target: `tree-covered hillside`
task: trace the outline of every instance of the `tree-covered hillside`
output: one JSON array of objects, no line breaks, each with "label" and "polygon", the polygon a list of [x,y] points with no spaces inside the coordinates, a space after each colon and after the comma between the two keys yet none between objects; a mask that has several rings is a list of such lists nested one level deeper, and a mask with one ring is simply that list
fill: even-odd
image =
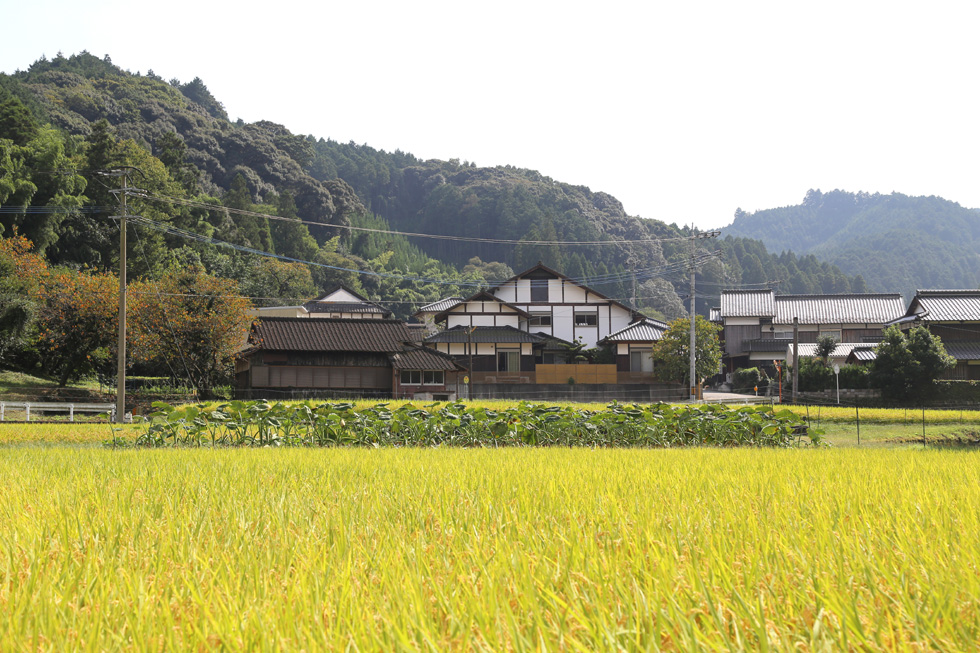
[{"label": "tree-covered hillside", "polygon": [[[466,294],[540,260],[614,298],[631,301],[654,316],[673,318],[684,312],[688,278],[689,232],[679,227],[628,215],[615,197],[510,166],[483,168],[461,161],[423,161],[411,155],[295,134],[275,122],[231,122],[225,109],[199,78],[185,83],[119,69],[109,61],[86,53],[38,61],[26,71],[0,76],[0,201],[4,237],[16,231],[29,237],[51,264],[109,269],[117,265],[114,181],[97,172],[127,164],[142,172],[132,180],[153,199],[133,199],[132,211],[144,217],[130,236],[132,275],[153,275],[175,266],[200,265],[209,273],[236,279],[242,292],[265,303],[293,301],[343,282],[406,315],[423,303],[453,294]],[[698,265],[698,312],[706,313],[723,287],[781,282],[780,289],[807,292],[863,290],[864,282],[810,256],[770,255],[758,240],[728,237],[722,241],[697,241],[699,259],[713,249],[719,253]],[[390,230],[447,236],[439,239],[393,234]],[[548,241],[588,241],[597,245],[551,245]],[[265,259],[245,250],[275,253],[284,260]],[[238,249],[220,248],[203,238],[225,241]],[[265,214],[304,222],[269,220]]]},{"label": "tree-covered hillside", "polygon": [[734,223],[723,232],[736,237],[757,238],[774,251],[787,250],[813,254],[853,275],[862,275],[869,285],[880,291],[902,292],[908,298],[919,288],[974,288],[980,284],[980,212],[938,197],[912,197],[897,193],[888,195],[810,190],[801,205],[748,213],[737,211]]}]

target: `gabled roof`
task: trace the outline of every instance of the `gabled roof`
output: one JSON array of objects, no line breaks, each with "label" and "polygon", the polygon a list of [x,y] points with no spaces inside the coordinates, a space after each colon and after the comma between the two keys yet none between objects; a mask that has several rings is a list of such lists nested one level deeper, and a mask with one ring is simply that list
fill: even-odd
[{"label": "gabled roof", "polygon": [[792,325],[794,317],[799,319],[800,324],[882,324],[899,317],[904,313],[902,297],[898,294],[864,293],[836,294],[776,295],[771,289],[763,290],[726,290],[722,292],[720,316],[724,318],[755,317],[772,319],[775,324]]},{"label": "gabled roof", "polygon": [[425,344],[438,343],[504,343],[508,344],[519,343],[530,343],[534,344],[544,342],[549,338],[541,334],[529,333],[510,326],[486,326],[476,327],[472,330],[468,327],[460,325],[434,334],[424,340]]},{"label": "gabled roof", "polygon": [[310,313],[326,312],[367,313],[381,313],[387,316],[392,315],[391,311],[367,299],[358,293],[342,285],[338,285],[316,299],[304,303],[303,307]]},{"label": "gabled roof", "polygon": [[530,276],[537,272],[543,272],[554,278],[565,280],[582,288],[588,291],[588,293],[622,308],[630,312],[634,319],[646,318],[643,314],[616,300],[612,299],[580,282],[565,275],[545,265],[539,261],[537,264],[490,288],[486,292],[493,293],[498,290],[503,286],[522,278]]},{"label": "gabled roof", "polygon": [[767,317],[774,318],[776,314],[774,292],[770,289],[764,290],[724,290],[721,295],[720,318],[753,317]]},{"label": "gabled roof", "polygon": [[455,297],[455,296],[438,300],[438,301],[423,306],[414,314],[416,315],[423,313],[440,313],[449,309],[464,301],[463,297]]},{"label": "gabled roof", "polygon": [[666,323],[648,318],[645,319],[635,322],[620,330],[604,338],[601,342],[650,342],[660,340],[668,327]]},{"label": "gabled roof", "polygon": [[904,304],[900,294],[859,293],[855,294],[781,295],[775,297],[776,314],[774,324],[791,325],[795,316],[799,319],[799,324],[882,324],[901,316]]},{"label": "gabled roof", "polygon": [[414,370],[440,370],[451,371],[465,369],[450,356],[427,347],[408,345],[402,351],[388,356],[393,368],[397,370],[407,369]]},{"label": "gabled roof", "polygon": [[980,321],[980,290],[918,290],[904,315],[909,317],[916,316],[923,321],[928,322],[963,321]]},{"label": "gabled roof", "polygon": [[313,319],[272,317],[261,319],[254,325],[249,339],[254,348],[270,351],[325,352],[347,351],[352,352],[392,353],[401,351],[404,343],[413,341],[414,336],[405,323],[399,320],[379,319],[347,319],[329,318]]},{"label": "gabled roof", "polygon": [[433,318],[435,322],[441,322],[447,318],[449,314],[457,307],[473,302],[489,302],[503,305],[522,317],[528,318],[530,314],[518,307],[504,301],[487,291],[479,291],[468,298],[457,303],[437,314]]}]

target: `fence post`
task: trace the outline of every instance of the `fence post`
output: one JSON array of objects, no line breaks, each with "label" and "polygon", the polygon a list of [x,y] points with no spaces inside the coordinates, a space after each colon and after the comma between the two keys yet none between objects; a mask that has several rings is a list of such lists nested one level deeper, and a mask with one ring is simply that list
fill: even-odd
[{"label": "fence post", "polygon": [[926,439],[925,414],[925,406],[922,409],[922,428],[923,440],[923,444],[925,447],[927,443]]}]

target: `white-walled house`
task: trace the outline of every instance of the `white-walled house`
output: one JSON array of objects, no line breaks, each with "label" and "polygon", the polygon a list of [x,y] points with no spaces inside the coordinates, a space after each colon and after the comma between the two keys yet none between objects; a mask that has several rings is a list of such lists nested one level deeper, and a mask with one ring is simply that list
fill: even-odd
[{"label": "white-walled house", "polygon": [[251,317],[266,318],[276,317],[309,318],[360,319],[387,319],[392,316],[392,312],[368,300],[354,291],[342,286],[338,286],[317,298],[296,306],[279,306],[255,308],[250,311]]},{"label": "white-walled house", "polygon": [[[444,330],[426,338],[426,345],[453,356],[470,369],[477,382],[498,383],[502,382],[551,383],[544,379],[559,378],[562,384],[574,377],[580,382],[605,383],[653,383],[651,362],[636,354],[637,369],[630,375],[630,347],[648,353],[653,341],[663,334],[663,325],[658,329],[645,328],[643,342],[630,343],[625,336],[631,326],[649,327],[652,322],[637,311],[539,263],[535,266],[488,290],[479,292],[465,299],[435,303],[447,308],[429,317],[435,324],[444,325]],[[568,347],[579,340],[587,350],[602,345],[613,345],[616,364],[580,366],[582,370],[556,369],[552,366],[567,364]],[[624,334],[624,339],[609,340],[614,334]]]},{"label": "white-walled house", "polygon": [[587,349],[595,347],[601,340],[646,317],[642,314],[538,262],[537,265],[486,291],[481,291],[466,299],[435,303],[446,307],[444,311],[430,316],[435,323],[444,323],[447,330],[458,326],[477,327],[511,326],[527,332],[541,334],[569,342],[581,340]]}]

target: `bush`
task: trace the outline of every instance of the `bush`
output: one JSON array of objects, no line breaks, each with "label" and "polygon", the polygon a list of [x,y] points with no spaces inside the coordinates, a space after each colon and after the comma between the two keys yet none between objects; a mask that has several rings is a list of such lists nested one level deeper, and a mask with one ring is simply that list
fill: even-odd
[{"label": "bush", "polygon": [[733,391],[738,392],[743,392],[754,391],[754,387],[759,387],[760,391],[769,384],[769,379],[764,371],[754,367],[739,369],[733,375]]}]

